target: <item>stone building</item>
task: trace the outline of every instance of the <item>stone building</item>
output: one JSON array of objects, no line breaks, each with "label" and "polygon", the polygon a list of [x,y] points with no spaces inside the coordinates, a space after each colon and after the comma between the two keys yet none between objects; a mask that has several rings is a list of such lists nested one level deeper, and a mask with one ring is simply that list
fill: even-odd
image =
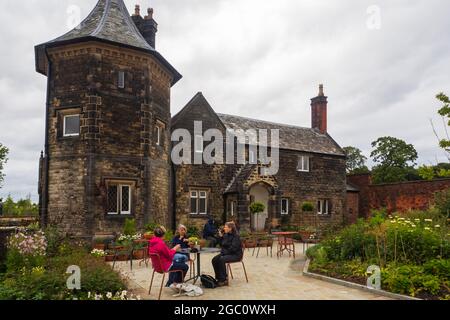
[{"label": "stone building", "polygon": [[[243,228],[261,230],[268,222],[277,217],[283,224],[318,225],[342,222],[344,218],[346,185],[344,152],[327,132],[327,100],[321,88],[318,96],[312,99],[312,128],[305,128],[216,113],[201,94],[197,94],[178,115],[171,119],[170,104],[171,88],[182,76],[155,48],[155,37],[158,25],[153,18],[153,10],[149,8],[147,16],[142,17],[138,5],[131,17],[122,0],[100,0],[89,15],[77,28],[58,38],[35,47],[37,71],[47,77],[45,149],[40,158],[39,188],[41,221],[43,225],[55,225],[72,236],[88,238],[97,233],[122,231],[125,218],[134,218],[139,229],[152,220],[172,227],[179,222],[202,225],[210,214],[220,221],[236,219]],[[262,164],[253,162],[245,164],[189,164],[173,165],[170,157],[172,148],[171,133],[179,127],[194,133],[194,121],[202,121],[203,133],[211,127],[225,133],[231,129],[280,129],[280,169],[276,175],[262,175]],[[266,211],[257,218],[249,214],[249,206],[254,201],[265,203]],[[302,207],[305,202],[313,203],[314,212],[303,212]],[[254,157],[249,143],[245,149],[247,160]]]},{"label": "stone building", "polygon": [[[262,175],[261,169],[264,165],[255,160],[256,155],[248,142],[244,148],[246,164],[201,164],[185,163],[174,165],[175,177],[175,209],[177,222],[202,226],[210,215],[219,221],[235,219],[242,228],[253,230],[264,230],[274,218],[284,225],[310,226],[318,228],[328,224],[336,224],[344,222],[346,192],[345,155],[341,148],[327,132],[327,100],[321,85],[319,95],[312,99],[311,107],[312,117],[312,128],[306,128],[257,120],[230,115],[216,113],[200,92],[172,119],[172,131],[179,129],[188,129],[192,138],[191,149],[201,153],[202,148],[197,148],[194,141],[200,135],[194,131],[194,121],[202,122],[202,135],[210,129],[219,129],[224,137],[227,131],[257,129],[279,129],[279,171],[274,175]],[[249,211],[249,205],[255,201],[263,203],[266,209],[262,214],[252,215]],[[314,208],[312,212],[302,210],[305,203],[311,203]],[[236,139],[233,144],[238,144]],[[234,152],[238,149],[236,145]]]},{"label": "stone building", "polygon": [[123,0],[100,0],[86,19],[76,28],[56,39],[35,47],[36,59],[36,70],[47,77],[47,87],[45,152],[41,156],[39,185],[41,221],[43,225],[51,224],[76,237],[88,237],[98,232],[122,231],[124,218],[135,217],[139,228],[152,219],[169,225],[171,168],[170,157],[170,89],[182,77],[155,48],[155,37],[157,26],[150,8],[146,17],[141,17],[138,5],[133,16],[128,13]]}]

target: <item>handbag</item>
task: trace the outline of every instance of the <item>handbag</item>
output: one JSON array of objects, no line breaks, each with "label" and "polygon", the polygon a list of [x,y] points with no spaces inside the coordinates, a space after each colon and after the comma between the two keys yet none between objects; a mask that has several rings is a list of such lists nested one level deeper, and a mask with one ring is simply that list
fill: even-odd
[{"label": "handbag", "polygon": [[200,276],[200,279],[203,287],[209,289],[213,289],[217,287],[218,285],[218,281],[213,277],[212,276],[203,274],[203,275]]}]

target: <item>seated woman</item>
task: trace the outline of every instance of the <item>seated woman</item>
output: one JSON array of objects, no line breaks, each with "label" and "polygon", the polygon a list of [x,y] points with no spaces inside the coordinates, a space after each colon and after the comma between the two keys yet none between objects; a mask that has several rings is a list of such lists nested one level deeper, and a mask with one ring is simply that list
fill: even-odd
[{"label": "seated woman", "polygon": [[[182,283],[187,272],[189,268],[187,264],[183,262],[174,261],[174,258],[177,252],[180,248],[180,245],[176,245],[173,249],[169,249],[162,238],[164,237],[166,230],[162,227],[157,227],[154,231],[154,236],[149,242],[149,254],[158,254],[160,258],[162,270],[158,270],[156,271],[164,272],[176,270],[180,270],[183,271],[183,276],[178,272],[170,273],[168,282],[167,282],[166,286],[169,286],[174,283]],[[155,262],[152,256],[153,267],[159,268],[159,266],[156,267]]]},{"label": "seated woman", "polygon": [[[172,247],[179,245],[181,249],[189,249],[189,242],[187,234],[187,229],[185,225],[180,224],[177,230],[177,234],[175,236],[172,240]],[[174,258],[174,261],[179,262],[185,262],[189,261],[190,258],[189,253],[177,253]]]},{"label": "seated woman", "polygon": [[225,225],[223,231],[225,232],[219,231],[219,241],[222,248],[221,253],[213,258],[212,263],[215,272],[215,276],[219,286],[224,286],[228,285],[228,280],[227,276],[226,263],[233,262],[238,262],[242,259],[243,255],[242,243],[238,233],[236,229],[236,225],[232,222],[227,222]]}]

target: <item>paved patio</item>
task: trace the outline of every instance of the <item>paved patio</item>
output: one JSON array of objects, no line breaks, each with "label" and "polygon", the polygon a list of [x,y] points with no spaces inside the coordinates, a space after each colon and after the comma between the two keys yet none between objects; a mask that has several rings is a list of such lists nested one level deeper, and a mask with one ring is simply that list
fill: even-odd
[{"label": "paved patio", "polygon": [[[389,298],[358,289],[350,288],[303,276],[302,271],[306,259],[302,252],[301,244],[296,249],[296,260],[285,255],[278,260],[276,256],[276,245],[274,245],[274,257],[267,256],[265,250],[261,250],[260,257],[252,256],[253,249],[245,251],[244,260],[249,278],[249,283],[246,283],[244,273],[240,264],[233,264],[233,271],[234,279],[230,281],[230,286],[213,289],[204,289],[204,296],[192,298],[184,296],[180,297],[172,297],[175,293],[171,288],[163,288],[161,300],[385,300]],[[152,296],[147,295],[152,271],[150,264],[148,268],[143,264],[134,263],[132,272],[128,263],[120,262],[115,265],[128,280],[130,289],[136,294],[140,295],[142,299],[157,299],[161,282],[161,275],[156,274],[152,290]],[[211,263],[214,254],[202,254],[201,267],[203,273],[214,275]]]}]

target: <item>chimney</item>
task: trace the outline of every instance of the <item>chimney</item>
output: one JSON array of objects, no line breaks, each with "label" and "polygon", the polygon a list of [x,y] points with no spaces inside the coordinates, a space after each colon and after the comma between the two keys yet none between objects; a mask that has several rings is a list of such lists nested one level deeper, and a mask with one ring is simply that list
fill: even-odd
[{"label": "chimney", "polygon": [[153,14],[154,12],[153,8],[148,8],[148,15],[144,17],[143,31],[142,33],[147,42],[154,48],[155,48],[156,36],[158,24],[157,23],[153,18]]},{"label": "chimney", "polygon": [[135,12],[131,17],[133,21],[144,38],[154,49],[155,47],[157,28],[158,24],[156,22],[153,18],[153,13],[154,11],[152,7],[147,9],[148,15],[143,18],[140,14],[140,6],[136,4],[135,8]]},{"label": "chimney", "polygon": [[327,97],[324,95],[323,84],[319,84],[319,93],[317,97],[311,99],[311,117],[312,121],[311,122],[312,128],[318,131],[323,134],[327,134]]}]

